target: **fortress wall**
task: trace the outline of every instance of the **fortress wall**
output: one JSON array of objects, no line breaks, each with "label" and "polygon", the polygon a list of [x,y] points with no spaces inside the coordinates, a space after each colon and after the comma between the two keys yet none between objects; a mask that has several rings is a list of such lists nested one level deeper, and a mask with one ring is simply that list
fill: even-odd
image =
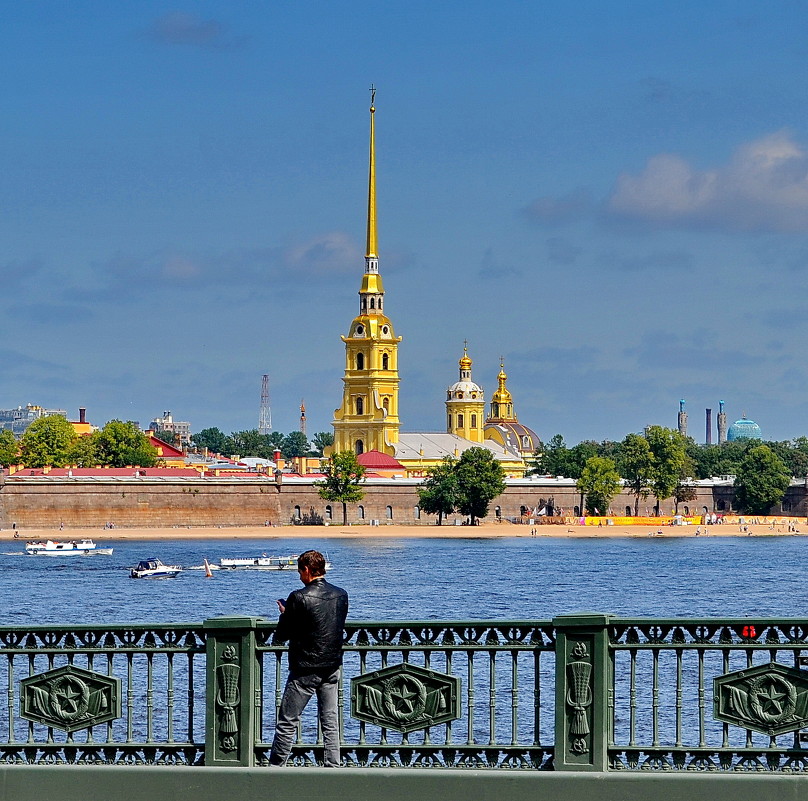
[{"label": "fortress wall", "polygon": [[147,479],[116,480],[48,479],[20,479],[8,478],[0,488],[0,528],[11,528],[13,523],[26,528],[58,528],[62,522],[65,527],[103,527],[108,521],[119,527],[164,527],[238,525],[263,525],[268,519],[276,523],[279,518],[278,487],[271,481],[186,479],[151,481]]},{"label": "fortress wall", "polygon": [[[26,477],[13,476],[0,481],[0,527],[42,528],[103,527],[108,521],[119,527],[251,526],[290,523],[299,510],[302,516],[313,513],[337,525],[342,523],[342,504],[322,501],[313,482],[277,484],[269,479],[126,478],[122,479]],[[347,505],[348,522],[433,525],[436,518],[425,514],[416,517],[417,485],[392,480],[365,486],[365,496],[359,503]],[[490,504],[488,519],[495,519],[498,506],[502,518],[519,518],[523,507],[529,510],[540,508],[550,499],[570,517],[581,499],[573,484],[563,485],[531,481],[510,483],[505,492]],[[687,506],[692,514],[716,510],[716,500],[723,499],[728,512],[733,495],[731,487],[701,488],[696,500],[680,505],[680,513]],[[788,514],[805,515],[806,487],[794,486],[787,491]],[[631,495],[623,493],[610,504],[613,513],[620,516],[635,503]],[[649,498],[639,504],[640,515],[653,508],[655,499]],[[671,513],[673,502],[669,500],[662,503],[662,514]],[[450,524],[463,518],[456,514],[445,521]],[[364,518],[359,515],[359,506],[364,507]],[[325,509],[331,505],[330,520]]]}]

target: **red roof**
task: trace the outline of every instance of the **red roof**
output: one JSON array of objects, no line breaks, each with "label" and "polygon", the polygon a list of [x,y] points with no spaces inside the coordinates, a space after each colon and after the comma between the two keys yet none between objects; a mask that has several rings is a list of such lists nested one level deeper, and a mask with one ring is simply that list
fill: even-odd
[{"label": "red roof", "polygon": [[172,445],[163,441],[154,435],[150,433],[148,435],[150,443],[152,446],[162,451],[159,458],[180,458],[184,456],[183,452]]},{"label": "red roof", "polygon": [[374,449],[361,454],[357,456],[357,461],[367,470],[404,470],[403,465],[394,458]]},{"label": "red roof", "polygon": [[194,477],[199,477],[199,472],[191,468],[128,467],[122,468],[103,467],[99,468],[52,468],[47,474],[42,468],[24,468],[16,472],[13,476],[47,475],[58,477],[106,477],[153,477],[164,476],[177,477],[181,476]]}]

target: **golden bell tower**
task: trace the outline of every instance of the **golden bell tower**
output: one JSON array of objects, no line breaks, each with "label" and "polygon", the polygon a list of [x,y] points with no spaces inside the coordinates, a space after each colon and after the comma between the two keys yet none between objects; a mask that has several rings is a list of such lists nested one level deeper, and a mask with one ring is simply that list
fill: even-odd
[{"label": "golden bell tower", "polygon": [[368,211],[367,218],[367,240],[364,275],[359,293],[360,301],[359,315],[352,322],[347,336],[340,337],[345,344],[346,357],[342,406],[333,414],[334,442],[331,453],[349,450],[359,454],[374,449],[393,457],[399,437],[397,347],[402,338],[395,336],[392,324],[384,314],[384,291],[379,269],[377,241],[375,146],[375,88],[371,87]]},{"label": "golden bell tower", "polygon": [[447,433],[452,433],[474,442],[483,442],[484,436],[484,421],[485,401],[483,389],[472,380],[472,359],[468,356],[467,347],[464,343],[464,353],[459,362],[459,380],[447,388],[446,408],[447,416]]}]

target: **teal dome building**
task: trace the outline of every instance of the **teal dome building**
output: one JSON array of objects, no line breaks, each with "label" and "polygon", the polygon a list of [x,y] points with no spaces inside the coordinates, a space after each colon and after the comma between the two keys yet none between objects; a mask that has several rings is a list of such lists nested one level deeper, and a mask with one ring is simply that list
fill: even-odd
[{"label": "teal dome building", "polygon": [[763,440],[762,432],[758,424],[751,420],[747,419],[744,414],[743,418],[738,420],[731,425],[728,430],[727,437],[727,441],[752,440]]}]

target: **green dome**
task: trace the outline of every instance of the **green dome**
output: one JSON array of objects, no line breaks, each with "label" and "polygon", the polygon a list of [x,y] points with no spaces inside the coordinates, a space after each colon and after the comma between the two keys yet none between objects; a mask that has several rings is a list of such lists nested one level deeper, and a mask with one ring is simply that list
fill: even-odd
[{"label": "green dome", "polygon": [[730,426],[727,435],[727,441],[750,440],[763,440],[762,432],[758,424],[744,417],[737,421]]}]

